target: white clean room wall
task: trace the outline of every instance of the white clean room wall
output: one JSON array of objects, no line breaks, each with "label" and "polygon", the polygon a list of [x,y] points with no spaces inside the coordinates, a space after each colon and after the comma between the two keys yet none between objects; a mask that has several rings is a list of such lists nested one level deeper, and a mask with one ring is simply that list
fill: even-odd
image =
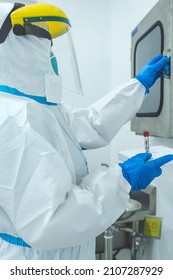
[{"label": "white clean room wall", "polygon": [[[159,0],[144,0],[146,1],[138,0],[111,0],[111,87],[112,89],[118,85],[127,81],[130,79],[130,58],[131,36],[131,32],[149,11]],[[130,121],[127,124],[123,126],[115,138],[112,142],[111,147],[111,160],[114,164],[117,160],[117,154],[119,150],[124,150],[143,146],[143,136],[136,136],[135,133],[130,131]],[[151,144],[153,143],[153,139],[150,139]],[[162,146],[164,141],[161,139]]]}]

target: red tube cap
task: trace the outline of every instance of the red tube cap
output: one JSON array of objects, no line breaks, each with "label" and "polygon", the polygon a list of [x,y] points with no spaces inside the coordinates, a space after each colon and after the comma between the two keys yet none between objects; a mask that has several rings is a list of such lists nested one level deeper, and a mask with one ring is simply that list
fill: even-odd
[{"label": "red tube cap", "polygon": [[149,137],[149,132],[148,131],[144,131],[143,134],[144,137]]}]

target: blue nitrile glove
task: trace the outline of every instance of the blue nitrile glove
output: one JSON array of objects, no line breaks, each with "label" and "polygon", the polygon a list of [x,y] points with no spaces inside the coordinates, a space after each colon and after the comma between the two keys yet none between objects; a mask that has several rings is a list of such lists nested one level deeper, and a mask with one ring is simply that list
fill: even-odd
[{"label": "blue nitrile glove", "polygon": [[145,189],[151,182],[154,178],[159,176],[162,174],[162,170],[160,167],[166,163],[172,160],[173,160],[173,154],[163,156],[154,160],[147,161],[152,158],[152,154],[150,153],[141,153],[136,155],[124,162],[118,165],[122,168],[122,172],[123,176],[128,182],[131,186],[131,190],[133,191],[137,191],[143,189]]},{"label": "blue nitrile glove", "polygon": [[155,82],[158,78],[163,77],[164,71],[165,66],[166,68],[167,74],[169,71],[169,61],[170,59],[166,56],[164,56],[160,54],[149,61],[142,69],[139,74],[138,74],[134,77],[141,82],[146,88],[146,93],[149,93],[149,90],[150,88]]}]

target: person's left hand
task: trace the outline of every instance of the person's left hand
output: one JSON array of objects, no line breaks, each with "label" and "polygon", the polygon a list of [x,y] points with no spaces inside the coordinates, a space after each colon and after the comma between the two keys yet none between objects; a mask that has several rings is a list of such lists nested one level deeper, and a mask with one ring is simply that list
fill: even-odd
[{"label": "person's left hand", "polygon": [[153,85],[158,78],[163,77],[165,70],[167,77],[170,71],[170,67],[169,62],[170,62],[170,58],[166,56],[164,56],[160,54],[149,61],[135,77],[138,80],[144,85],[146,89],[146,93],[149,93],[149,90],[152,85],[153,87]]},{"label": "person's left hand", "polygon": [[173,160],[173,154],[163,156],[154,160],[148,160],[151,159],[152,155],[151,153],[140,153],[122,163],[119,163],[119,165],[122,169],[122,173],[124,177],[128,182],[131,186],[131,190],[133,191],[137,191],[143,189],[145,189],[151,182],[154,178],[159,176],[162,174],[162,170],[160,167],[165,164],[172,160]]}]

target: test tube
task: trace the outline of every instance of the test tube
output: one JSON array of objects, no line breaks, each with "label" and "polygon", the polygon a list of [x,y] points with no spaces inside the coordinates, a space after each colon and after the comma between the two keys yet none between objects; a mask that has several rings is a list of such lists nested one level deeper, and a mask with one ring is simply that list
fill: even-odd
[{"label": "test tube", "polygon": [[144,139],[144,144],[145,150],[148,154],[149,150],[149,132],[148,131],[144,131],[143,133]]}]

